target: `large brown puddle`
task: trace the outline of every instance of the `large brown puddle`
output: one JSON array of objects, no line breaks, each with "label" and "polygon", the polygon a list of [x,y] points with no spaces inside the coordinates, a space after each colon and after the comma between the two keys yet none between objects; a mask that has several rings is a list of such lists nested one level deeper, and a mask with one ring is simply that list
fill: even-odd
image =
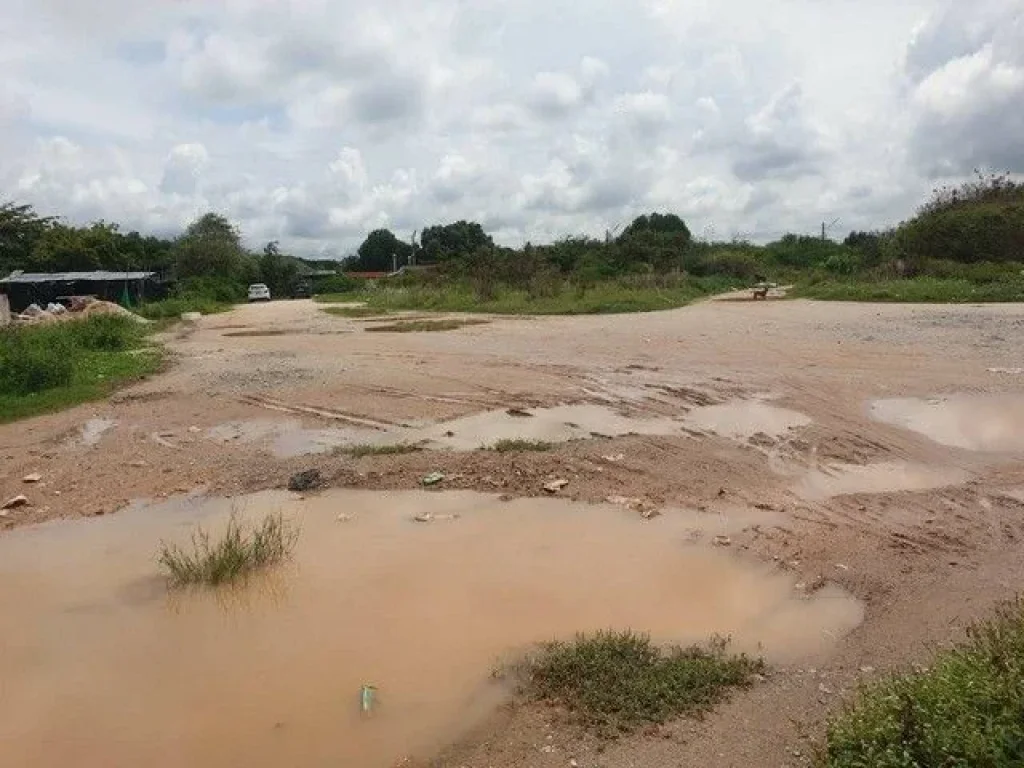
[{"label": "large brown puddle", "polygon": [[610,437],[629,435],[683,435],[697,430],[735,439],[746,439],[760,432],[779,438],[789,431],[810,424],[811,420],[802,414],[775,406],[763,400],[738,400],[723,404],[696,408],[678,419],[661,416],[627,417],[604,405],[572,405],[512,411],[486,411],[444,422],[402,426],[384,426],[376,429],[356,425],[344,428],[307,429],[297,420],[262,419],[230,422],[216,426],[206,433],[209,439],[225,443],[237,442],[264,444],[278,457],[285,458],[322,453],[359,445],[418,444],[425,448],[470,451],[489,447],[502,440],[529,440],[557,443],[586,439],[599,435]]},{"label": "large brown puddle", "polygon": [[[234,503],[244,517],[279,510],[302,526],[295,562],[235,590],[168,596],[153,559],[160,539],[186,540],[198,519],[214,528],[223,524],[233,503],[195,499],[142,508],[98,520],[59,523],[11,532],[0,538],[0,739],[4,765],[49,768],[281,766],[384,768],[411,754],[429,754],[490,714],[505,692],[488,677],[495,660],[535,642],[601,628],[638,628],[666,641],[702,641],[713,633],[733,635],[737,647],[786,661],[820,655],[862,619],[861,604],[831,586],[803,598],[785,574],[716,549],[686,544],[693,515],[668,513],[652,522],[613,506],[594,507],[555,500],[500,501],[477,494],[377,493],[341,491],[302,501],[288,494],[262,494]],[[369,720],[358,715],[358,693],[363,683],[378,686],[380,707]],[[432,523],[413,522],[428,513]]]},{"label": "large brown puddle", "polygon": [[975,451],[1014,452],[1024,451],[1024,395],[1014,394],[995,395],[958,395],[928,399],[909,398],[873,401],[870,410],[872,417],[879,421],[916,432],[942,445]]}]

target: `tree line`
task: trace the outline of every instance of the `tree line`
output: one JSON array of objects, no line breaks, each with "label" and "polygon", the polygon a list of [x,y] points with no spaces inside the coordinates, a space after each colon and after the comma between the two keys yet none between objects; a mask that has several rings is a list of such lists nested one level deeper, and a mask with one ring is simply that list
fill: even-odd
[{"label": "tree line", "polygon": [[762,246],[743,241],[709,242],[695,240],[683,218],[670,212],[639,215],[616,237],[568,236],[552,243],[510,248],[499,246],[478,222],[464,221],[428,226],[408,243],[386,228],[370,232],[353,255],[339,262],[310,262],[282,252],[277,242],[268,242],[259,253],[246,250],[236,227],[220,214],[209,212],[191,223],[181,235],[172,239],[121,231],[119,225],[101,220],[80,228],[35,212],[31,205],[0,204],[0,276],[16,269],[41,272],[103,270],[150,270],[175,281],[218,287],[230,301],[250,282],[266,282],[274,295],[288,295],[302,276],[315,268],[368,272],[391,272],[396,266],[431,265],[441,275],[485,284],[496,283],[539,287],[548,282],[568,279],[582,286],[620,275],[683,272],[697,276],[716,275],[746,281],[810,272],[839,276],[867,273],[909,277],[939,268],[955,272],[957,265],[1008,264],[1024,261],[1024,185],[1006,175],[978,174],[976,179],[956,187],[937,189],[912,218],[887,231],[853,232],[842,242],[794,233]]}]

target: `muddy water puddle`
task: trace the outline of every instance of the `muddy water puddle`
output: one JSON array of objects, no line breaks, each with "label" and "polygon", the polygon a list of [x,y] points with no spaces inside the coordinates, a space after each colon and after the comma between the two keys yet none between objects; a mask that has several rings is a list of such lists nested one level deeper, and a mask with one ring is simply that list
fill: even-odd
[{"label": "muddy water puddle", "polygon": [[955,395],[928,399],[910,398],[877,400],[870,405],[870,414],[875,420],[918,433],[942,445],[974,451],[1001,452],[1024,452],[1024,394],[1000,394],[996,395]]},{"label": "muddy water puddle", "polygon": [[357,426],[338,428],[308,429],[296,420],[262,419],[230,422],[216,426],[207,432],[207,438],[224,443],[259,443],[281,458],[317,454],[359,445],[419,444],[426,448],[468,451],[489,447],[502,440],[522,440],[561,443],[601,436],[614,437],[629,435],[686,435],[698,430],[735,439],[747,438],[760,432],[778,438],[790,430],[812,423],[804,415],[757,400],[735,402],[696,408],[680,417],[627,417],[608,406],[588,404],[506,411],[502,410],[483,412],[444,422],[373,429]]},{"label": "muddy water puddle", "polygon": [[797,494],[808,500],[822,500],[837,496],[852,494],[880,494],[904,491],[921,491],[959,485],[971,478],[968,472],[955,468],[932,467],[901,462],[885,462],[866,465],[835,464],[813,470],[802,477],[795,488]]},{"label": "muddy water puddle", "polygon": [[[237,501],[193,499],[127,511],[101,520],[65,522],[14,531],[0,539],[0,706],[0,736],[6,764],[46,768],[128,766],[352,766],[385,768],[410,755],[427,755],[482,721],[503,700],[504,692],[489,676],[495,660],[542,640],[608,627],[647,629],[660,641],[702,641],[712,633],[731,634],[739,648],[787,661],[821,654],[862,619],[861,604],[832,587],[801,598],[787,575],[720,550],[683,544],[690,520],[670,513],[650,522],[611,506],[586,506],[558,500],[522,500],[506,504],[484,495],[337,491],[303,501],[288,494],[267,493]],[[222,526],[233,506],[245,517],[278,510],[302,526],[295,561],[241,589],[167,597],[153,556],[160,539],[185,541],[199,519],[212,529]],[[369,720],[358,715],[358,692],[364,683],[378,686],[380,706]],[[429,512],[434,523],[412,522]]]}]

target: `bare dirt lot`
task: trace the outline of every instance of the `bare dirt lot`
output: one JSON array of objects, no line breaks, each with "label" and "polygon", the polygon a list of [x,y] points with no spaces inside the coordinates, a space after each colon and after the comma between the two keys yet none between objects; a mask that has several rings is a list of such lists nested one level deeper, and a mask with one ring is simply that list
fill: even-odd
[{"label": "bare dirt lot", "polygon": [[[510,499],[552,496],[545,486],[558,479],[557,497],[611,505],[649,525],[682,513],[695,517],[690,543],[784,571],[797,594],[812,597],[839,588],[863,605],[863,623],[792,660],[774,663],[766,679],[701,723],[681,722],[606,745],[565,726],[560,714],[528,706],[505,706],[459,733],[456,745],[408,759],[438,766],[731,766],[808,764],[824,718],[863,680],[898,665],[926,659],[935,646],[958,637],[963,625],[1020,589],[1024,549],[1024,306],[924,306],[712,301],[668,313],[570,318],[507,317],[445,331],[365,332],[396,320],[332,317],[308,300],[245,307],[171,330],[165,340],[173,355],[169,370],[104,402],[0,427],[0,502],[23,492],[31,503],[0,516],[0,527],[11,530],[50,520],[114,514],[137,499],[160,500],[198,491],[217,497],[284,488],[293,472],[316,467],[337,489],[416,490],[431,472],[445,475],[434,490],[474,490]],[[553,443],[551,451],[504,452],[480,449],[513,437]],[[372,446],[424,447],[408,454],[375,455]],[[5,585],[0,606],[31,598]]]}]

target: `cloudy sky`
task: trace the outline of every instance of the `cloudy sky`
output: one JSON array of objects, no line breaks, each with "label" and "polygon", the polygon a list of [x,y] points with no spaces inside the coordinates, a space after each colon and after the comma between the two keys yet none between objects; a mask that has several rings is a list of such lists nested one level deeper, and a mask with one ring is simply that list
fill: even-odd
[{"label": "cloudy sky", "polygon": [[543,242],[570,233],[602,234],[643,211],[670,210],[682,214],[698,237],[771,239],[786,231],[811,232],[838,218],[834,234],[892,224],[909,214],[933,186],[981,167],[1024,173],[1024,0],[378,0],[101,0],[4,0],[0,23],[0,196],[80,222],[103,218],[145,231],[172,234],[204,210],[221,211],[238,224],[252,247],[273,238],[300,255],[340,255],[354,249],[370,229],[386,225],[405,238],[425,225],[465,218],[481,221],[502,243]]}]

